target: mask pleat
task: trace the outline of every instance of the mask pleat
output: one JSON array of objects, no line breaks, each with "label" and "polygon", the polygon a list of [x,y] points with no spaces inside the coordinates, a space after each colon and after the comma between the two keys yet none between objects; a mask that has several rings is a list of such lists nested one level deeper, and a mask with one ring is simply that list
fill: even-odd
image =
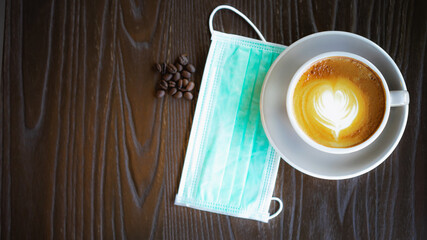
[{"label": "mask pleat", "polygon": [[[202,159],[205,159],[201,171],[198,190],[201,199],[211,202],[222,202],[218,198],[224,180],[228,183],[229,179],[223,179],[229,175],[224,175],[226,169],[228,165],[228,157],[234,131],[236,118],[238,112],[238,108],[245,78],[244,72],[246,72],[250,53],[249,48],[237,48],[233,45],[225,45],[224,52],[223,61],[227,62],[222,69],[218,70],[217,76],[218,83],[213,90],[215,96],[222,96],[215,99],[211,106],[213,107],[212,112],[212,116],[207,126],[207,134],[205,138],[204,146],[206,150],[202,155]],[[227,48],[233,49],[231,52]],[[221,139],[216,137],[221,135]]]},{"label": "mask pleat", "polygon": [[264,133],[260,119],[259,108],[259,98],[261,91],[264,78],[268,69],[266,66],[270,66],[277,54],[265,51],[264,51],[257,70],[256,83],[253,90],[249,112],[256,113],[258,114],[251,114],[251,118],[247,121],[248,125],[244,140],[240,149],[246,149],[242,151],[239,157],[239,162],[245,162],[247,165],[245,169],[239,177],[240,183],[239,181],[240,188],[234,188],[234,196],[232,197],[240,206],[251,207],[257,207],[252,205],[260,202],[256,200],[261,196],[260,192],[265,181],[264,174],[265,163],[267,159],[269,144]]},{"label": "mask pleat", "polygon": [[[242,146],[247,127],[250,123],[248,121],[252,112],[250,111],[253,93],[258,72],[257,71],[262,54],[261,50],[255,49],[249,49],[250,53],[248,59],[241,59],[240,62],[248,62],[246,70],[244,74],[244,81],[240,97],[234,130],[231,143],[229,147],[229,151],[227,165],[225,171],[227,174],[223,175],[222,186],[218,198],[219,201],[225,203],[229,203],[229,205],[239,207],[238,202],[232,199],[232,191],[239,189],[243,190],[238,178],[247,168],[247,162],[244,162],[239,157],[241,150],[246,150]],[[238,182],[235,182],[236,178]]]}]

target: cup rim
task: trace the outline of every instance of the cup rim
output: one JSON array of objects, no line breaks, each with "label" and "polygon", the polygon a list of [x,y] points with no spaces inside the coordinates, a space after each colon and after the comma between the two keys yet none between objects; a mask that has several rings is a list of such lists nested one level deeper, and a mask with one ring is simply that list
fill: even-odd
[{"label": "cup rim", "polygon": [[[366,59],[356,54],[342,51],[330,51],[317,55],[310,59],[300,66],[291,79],[286,95],[286,109],[291,125],[299,137],[310,146],[321,151],[334,154],[345,154],[358,151],[368,146],[378,138],[386,126],[390,112],[390,91],[383,75],[376,66]],[[370,137],[361,143],[351,147],[345,148],[335,148],[322,145],[316,142],[312,139],[304,132],[295,118],[294,113],[293,100],[294,90],[302,74],[315,62],[328,57],[341,57],[339,56],[352,58],[363,63],[373,70],[377,74],[380,79],[385,92],[386,99],[385,104],[385,112],[380,125]]]}]

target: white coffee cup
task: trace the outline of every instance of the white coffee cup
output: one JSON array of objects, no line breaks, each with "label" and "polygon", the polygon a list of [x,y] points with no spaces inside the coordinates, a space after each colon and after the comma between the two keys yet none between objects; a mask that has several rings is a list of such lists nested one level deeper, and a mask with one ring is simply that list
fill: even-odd
[{"label": "white coffee cup", "polygon": [[[370,62],[364,58],[352,53],[344,52],[327,52],[316,56],[307,61],[294,74],[289,86],[286,97],[286,106],[289,119],[292,126],[297,134],[310,146],[321,151],[336,154],[344,154],[354,152],[362,149],[370,145],[381,134],[387,123],[389,116],[391,107],[395,107],[407,105],[409,104],[409,94],[406,90],[392,91],[389,90],[386,80],[378,69]],[[332,57],[336,57],[338,56],[347,57],[355,59],[365,64],[379,76],[385,91],[385,112],[382,121],[377,129],[368,139],[357,145],[345,148],[335,148],[322,145],[316,142],[307,135],[302,129],[296,119],[294,109],[293,98],[296,86],[303,74],[311,67],[313,63],[324,58]]]}]

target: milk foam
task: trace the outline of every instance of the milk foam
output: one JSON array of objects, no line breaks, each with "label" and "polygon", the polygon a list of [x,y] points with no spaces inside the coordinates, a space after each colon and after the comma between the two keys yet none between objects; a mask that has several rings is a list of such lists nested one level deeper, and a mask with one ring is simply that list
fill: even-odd
[{"label": "milk foam", "polygon": [[354,146],[364,141],[372,135],[381,123],[385,112],[385,92],[380,79],[370,68],[359,62],[353,59],[342,57],[330,57],[313,64],[300,78],[294,90],[293,99],[294,116],[298,124],[308,137],[320,144],[327,147],[341,148]]},{"label": "milk foam", "polygon": [[316,114],[315,119],[324,126],[330,129],[334,132],[335,139],[338,139],[341,130],[348,128],[353,122],[357,116],[359,108],[359,104],[356,97],[353,92],[349,91],[339,90],[335,90],[331,87],[321,87],[321,90],[316,93],[313,99],[313,104]]}]

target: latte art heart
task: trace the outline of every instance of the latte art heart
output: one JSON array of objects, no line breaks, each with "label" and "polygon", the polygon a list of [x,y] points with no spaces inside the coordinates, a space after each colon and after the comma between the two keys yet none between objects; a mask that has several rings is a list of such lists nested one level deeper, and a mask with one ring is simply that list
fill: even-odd
[{"label": "latte art heart", "polygon": [[338,138],[341,130],[345,129],[351,125],[356,117],[358,113],[358,102],[356,97],[353,93],[340,90],[333,91],[333,88],[328,88],[318,94],[313,100],[313,105],[316,112],[317,116],[315,117],[317,121],[326,127],[332,130],[336,139]]}]

